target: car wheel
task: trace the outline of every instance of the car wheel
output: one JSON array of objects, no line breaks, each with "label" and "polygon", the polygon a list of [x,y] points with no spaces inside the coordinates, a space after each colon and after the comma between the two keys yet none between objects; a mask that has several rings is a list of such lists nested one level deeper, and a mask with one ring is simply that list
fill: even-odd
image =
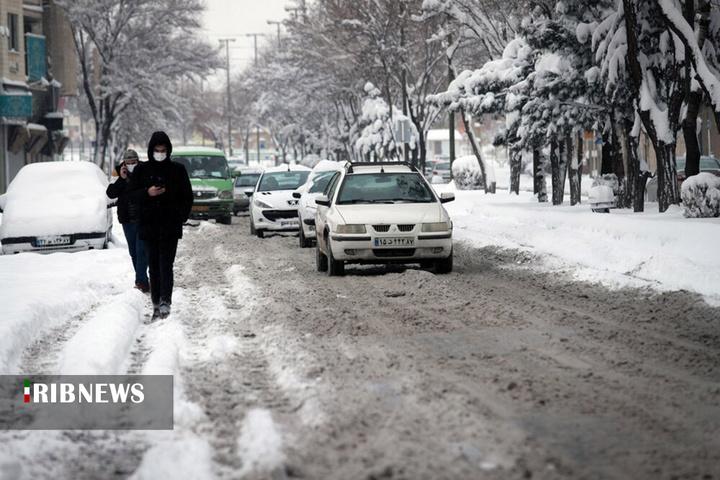
[{"label": "car wheel", "polygon": [[226,215],[219,218],[218,218],[217,222],[221,224],[227,225],[231,225],[232,223],[232,216],[230,215]]},{"label": "car wheel", "polygon": [[256,231],[252,215],[250,215],[250,234],[254,236],[256,233]]},{"label": "car wheel", "polygon": [[255,233],[258,238],[263,239],[265,234],[264,230],[262,230],[256,229]]},{"label": "car wheel", "polygon": [[319,244],[316,248],[316,267],[318,272],[326,272],[328,269],[328,261],[327,256],[322,253],[320,249]]},{"label": "car wheel", "polygon": [[328,273],[329,276],[343,276],[345,273],[345,263],[342,261],[335,260],[332,253],[332,249],[328,239],[326,242],[327,253]]},{"label": "car wheel", "polygon": [[597,209],[592,209],[593,212],[598,213],[610,213],[610,209],[608,208],[599,208]]},{"label": "car wheel", "polygon": [[435,270],[437,274],[447,274],[452,272],[453,268],[453,253],[451,252],[450,256],[444,259],[439,260],[435,262]]},{"label": "car wheel", "polygon": [[309,248],[311,245],[311,241],[306,238],[304,233],[304,229],[301,224],[299,232],[299,242],[300,248]]}]

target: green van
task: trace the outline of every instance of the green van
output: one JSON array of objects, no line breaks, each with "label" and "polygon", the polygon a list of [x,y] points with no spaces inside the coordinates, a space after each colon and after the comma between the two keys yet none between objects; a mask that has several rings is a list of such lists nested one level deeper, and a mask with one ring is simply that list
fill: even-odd
[{"label": "green van", "polygon": [[216,219],[218,223],[230,224],[232,220],[233,202],[233,178],[224,153],[219,149],[203,147],[180,147],[173,149],[172,160],[184,165],[186,169],[193,188],[194,202],[190,218],[199,219]]}]

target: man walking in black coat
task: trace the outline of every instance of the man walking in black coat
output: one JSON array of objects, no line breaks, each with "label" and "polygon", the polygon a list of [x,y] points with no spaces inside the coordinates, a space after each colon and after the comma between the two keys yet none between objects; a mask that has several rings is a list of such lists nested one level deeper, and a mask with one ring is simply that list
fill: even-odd
[{"label": "man walking in black coat", "polygon": [[188,175],[184,166],[171,160],[172,146],[170,139],[165,132],[154,132],[148,146],[148,162],[142,163],[136,168],[130,184],[131,195],[140,202],[140,238],[144,240],[149,262],[151,293],[153,305],[153,319],[164,318],[170,315],[173,285],[173,268],[178,242],[182,237],[182,227],[189,217],[193,202],[193,194]]},{"label": "man walking in black coat", "polygon": [[145,293],[149,292],[148,263],[144,243],[140,237],[139,225],[140,217],[140,206],[137,200],[133,200],[128,193],[130,180],[139,162],[139,156],[135,150],[127,150],[120,166],[116,168],[117,178],[114,183],[108,185],[106,193],[110,199],[117,199],[118,219],[123,228],[135,273],[135,287]]}]

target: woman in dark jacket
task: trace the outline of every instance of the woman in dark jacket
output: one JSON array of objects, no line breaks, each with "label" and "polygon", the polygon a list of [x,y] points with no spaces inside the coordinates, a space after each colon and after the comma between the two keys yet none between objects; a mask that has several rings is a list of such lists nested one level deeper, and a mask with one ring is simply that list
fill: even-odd
[{"label": "woman in dark jacket", "polygon": [[173,280],[173,268],[179,239],[182,238],[182,227],[189,217],[193,202],[193,194],[188,175],[184,166],[171,160],[172,146],[169,138],[165,132],[154,132],[148,146],[148,161],[141,164],[136,168],[130,183],[131,198],[136,199],[140,206],[140,238],[144,240],[149,262],[151,293],[153,305],[153,319],[169,317],[172,300]]},{"label": "woman in dark jacket", "polygon": [[124,156],[123,161],[116,169],[117,177],[116,181],[108,186],[106,193],[109,198],[118,199],[117,204],[118,219],[123,228],[135,272],[135,287],[145,293],[149,292],[148,269],[148,263],[144,243],[140,238],[139,226],[140,214],[140,206],[137,201],[132,201],[128,192],[130,179],[138,165],[139,159],[137,152],[133,150],[127,150]]}]

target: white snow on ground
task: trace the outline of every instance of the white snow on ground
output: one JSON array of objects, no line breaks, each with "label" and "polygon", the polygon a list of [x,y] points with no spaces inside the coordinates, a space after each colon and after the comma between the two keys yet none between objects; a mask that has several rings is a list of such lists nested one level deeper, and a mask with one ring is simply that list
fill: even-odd
[{"label": "white snow on ground", "polygon": [[[635,286],[650,286],[664,291],[682,289],[700,293],[711,303],[720,302],[720,249],[717,245],[720,237],[720,219],[686,219],[678,206],[663,214],[658,214],[656,205],[648,204],[646,213],[636,214],[629,210],[612,210],[610,214],[598,214],[591,212],[587,204],[572,207],[568,205],[556,207],[548,203],[539,204],[530,193],[523,192],[518,196],[505,194],[487,195],[481,192],[456,191],[457,201],[447,205],[455,226],[455,238],[480,247],[493,245],[524,250],[545,258],[547,267],[553,269],[568,269],[576,279],[599,282],[612,287]],[[452,190],[452,185],[436,186],[439,191]]]},{"label": "white snow on ground", "polygon": [[98,308],[66,344],[61,355],[59,373],[67,375],[108,375],[124,373],[124,367],[143,317],[146,306],[146,297],[137,290],[131,290],[116,297]]},{"label": "white snow on ground", "polygon": [[243,463],[240,478],[250,473],[270,473],[276,468],[280,467],[285,462],[285,456],[282,450],[282,438],[273,420],[270,411],[263,409],[252,409],[247,414],[242,424],[240,436],[238,440],[238,453]]},{"label": "white snow on ground", "polygon": [[46,255],[28,253],[10,256],[0,256],[0,304],[2,308],[2,320],[0,324],[0,372],[7,374],[17,373],[22,352],[45,333],[64,324],[74,317],[84,315],[96,305],[111,299],[112,295],[129,289],[133,281],[132,267],[126,250],[118,248],[105,251],[92,251],[73,253],[57,253]]},{"label": "white snow on ground", "polygon": [[196,436],[189,436],[185,438],[181,438],[160,443],[146,452],[139,467],[131,477],[131,480],[169,480],[173,479],[204,480],[215,478],[212,468],[212,448],[207,441]]}]

